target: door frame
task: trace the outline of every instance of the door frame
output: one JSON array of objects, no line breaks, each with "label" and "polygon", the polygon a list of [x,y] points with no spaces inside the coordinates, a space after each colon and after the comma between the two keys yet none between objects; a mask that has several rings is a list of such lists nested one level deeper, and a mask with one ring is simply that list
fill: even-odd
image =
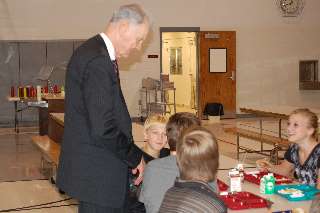
[{"label": "door frame", "polygon": [[162,33],[165,32],[195,32],[196,34],[196,46],[197,44],[196,53],[196,88],[197,104],[198,108],[197,111],[197,115],[201,115],[199,113],[199,72],[199,42],[198,36],[199,38],[200,27],[161,27],[159,28],[160,34],[160,74],[159,78],[160,78],[162,73],[163,73],[162,60],[162,46],[163,48],[162,41]]}]

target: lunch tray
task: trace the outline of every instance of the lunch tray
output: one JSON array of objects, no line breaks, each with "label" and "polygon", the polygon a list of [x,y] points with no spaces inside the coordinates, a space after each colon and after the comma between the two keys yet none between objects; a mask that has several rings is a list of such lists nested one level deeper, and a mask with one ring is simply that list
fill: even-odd
[{"label": "lunch tray", "polygon": [[[259,185],[260,185],[260,180],[263,176],[269,174],[266,172],[255,171],[253,172],[245,172],[244,175],[244,179],[249,182]],[[276,180],[276,185],[286,184],[294,182],[293,181],[293,180],[289,178],[279,174],[273,173],[274,176]]]},{"label": "lunch tray", "polygon": [[269,205],[267,200],[263,198],[252,193],[243,191],[244,192],[229,193],[226,195],[220,195],[220,197],[228,208],[234,210],[238,210],[254,208],[265,208]]},{"label": "lunch tray", "polygon": [[[275,186],[275,193],[285,198],[290,201],[299,201],[312,200],[316,194],[320,192],[320,190],[319,190],[312,186],[304,184],[300,184],[296,185],[281,185]],[[280,192],[287,189],[294,189],[302,191],[301,195],[299,195],[295,196],[293,192],[287,192],[289,193]],[[304,196],[301,196],[302,195]]]},{"label": "lunch tray", "polygon": [[227,191],[229,187],[227,184],[222,181],[218,179],[217,180],[217,184],[220,192],[225,191]]}]

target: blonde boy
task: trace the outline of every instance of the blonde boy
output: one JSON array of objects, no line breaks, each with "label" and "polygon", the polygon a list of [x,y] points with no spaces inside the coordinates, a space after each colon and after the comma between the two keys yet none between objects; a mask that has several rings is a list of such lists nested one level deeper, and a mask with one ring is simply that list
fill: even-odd
[{"label": "blonde boy", "polygon": [[170,150],[168,148],[164,148],[167,144],[166,128],[167,118],[164,116],[160,114],[151,114],[146,120],[144,126],[144,134],[145,144],[142,149],[144,152],[143,156],[146,163],[154,159],[164,157],[169,155],[170,154]]}]

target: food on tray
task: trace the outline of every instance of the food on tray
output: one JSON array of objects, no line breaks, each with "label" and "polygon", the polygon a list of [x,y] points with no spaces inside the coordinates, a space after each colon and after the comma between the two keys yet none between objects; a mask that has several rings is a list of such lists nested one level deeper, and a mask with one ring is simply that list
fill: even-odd
[{"label": "food on tray", "polygon": [[297,198],[305,196],[303,193],[299,193],[297,194],[291,194],[290,197],[293,198]]},{"label": "food on tray", "polygon": [[[269,174],[265,172],[255,171],[244,172],[244,178],[246,181],[254,183],[259,185],[260,183],[260,181],[263,176]],[[283,184],[292,183],[292,179],[289,178],[281,175],[279,174],[274,173],[275,183],[278,184]]]},{"label": "food on tray", "polygon": [[286,188],[279,190],[278,193],[283,194],[302,194],[304,193],[300,190],[293,188]]},{"label": "food on tray", "polygon": [[290,181],[291,179],[284,177],[280,177],[282,178],[276,178],[276,181]]},{"label": "food on tray", "polygon": [[227,191],[224,191],[220,192],[221,197],[222,196],[224,196],[228,195],[228,192]]},{"label": "food on tray", "polygon": [[299,184],[295,185],[277,185],[275,189],[276,193],[290,201],[301,201],[310,200],[314,199],[315,194],[317,194],[320,190],[317,190],[315,187],[303,184]]},{"label": "food on tray", "polygon": [[255,170],[253,171],[249,171],[245,173],[248,174],[255,175],[260,174],[260,171],[259,170]]}]

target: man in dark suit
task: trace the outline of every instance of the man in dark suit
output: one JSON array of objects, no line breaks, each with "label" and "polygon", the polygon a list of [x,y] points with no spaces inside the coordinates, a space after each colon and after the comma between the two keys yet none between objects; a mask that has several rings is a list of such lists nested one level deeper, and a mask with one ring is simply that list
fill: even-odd
[{"label": "man in dark suit", "polygon": [[133,4],[120,7],[113,15],[107,27],[106,31],[89,39],[76,50],[70,60],[66,77],[64,134],[57,176],[57,186],[71,196],[79,200],[79,212],[127,212],[128,173],[129,169],[138,174],[135,184],[139,184],[143,178],[144,163],[141,150],[133,143],[131,121],[120,86],[118,69],[116,59],[122,57],[127,57],[135,49],[140,49],[142,44],[146,37],[149,29],[149,22],[146,15],[139,5]]}]

